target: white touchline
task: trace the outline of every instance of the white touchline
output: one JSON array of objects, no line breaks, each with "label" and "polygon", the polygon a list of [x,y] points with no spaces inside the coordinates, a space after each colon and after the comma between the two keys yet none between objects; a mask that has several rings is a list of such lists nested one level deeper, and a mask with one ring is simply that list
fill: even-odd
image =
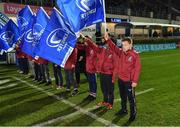
[{"label": "white touchline", "polygon": [[61,116],[51,120],[49,120],[45,122],[35,125],[33,126],[46,126],[56,122],[61,121],[66,119],[71,118],[77,115],[81,114],[81,112],[77,111],[75,112],[74,112],[68,115]]},{"label": "white touchline", "polygon": [[[66,119],[71,118],[77,115],[81,114],[81,112],[77,111],[76,111],[72,113],[71,114],[58,117],[51,120],[49,120],[45,122],[40,123],[34,126],[45,126],[56,122],[61,121]],[[154,90],[154,88],[151,88],[146,90],[138,92],[137,92],[136,96],[141,95],[145,93],[146,93],[150,92]],[[93,106],[92,108],[88,108],[85,110],[90,111],[91,111],[98,108],[100,106]],[[115,99],[115,103],[116,102],[120,101],[120,99]]]},{"label": "white touchline", "polygon": [[10,81],[11,80],[8,79],[4,80],[0,80],[0,85],[4,84]]},{"label": "white touchline", "polygon": [[37,86],[35,86],[27,82],[15,77],[12,77],[12,78],[21,82],[27,85],[40,91],[48,95],[53,97],[58,100],[64,103],[65,104],[66,104],[72,107],[77,110],[83,114],[85,114],[99,122],[107,126],[119,126],[115,124],[114,124],[110,121],[109,121],[97,116],[96,114],[92,113],[87,110],[82,108],[79,106],[78,106],[75,104],[62,98],[61,98],[53,93],[46,91],[43,89]]},{"label": "white touchline", "polygon": [[18,84],[9,84],[11,85],[2,86],[1,85],[0,90],[13,87],[17,85]]},{"label": "white touchline", "polygon": [[[150,92],[154,90],[154,88],[152,88],[139,92],[136,93],[136,96],[139,95]],[[115,102],[121,101],[121,99],[115,99],[114,103]]]}]

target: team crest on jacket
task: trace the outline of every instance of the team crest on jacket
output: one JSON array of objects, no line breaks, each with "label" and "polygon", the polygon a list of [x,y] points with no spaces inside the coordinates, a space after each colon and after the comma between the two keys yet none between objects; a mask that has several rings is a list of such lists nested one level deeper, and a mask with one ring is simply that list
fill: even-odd
[{"label": "team crest on jacket", "polygon": [[108,57],[109,59],[112,58],[112,54],[111,53]]},{"label": "team crest on jacket", "polygon": [[131,55],[128,59],[129,62],[132,62],[132,57]]},{"label": "team crest on jacket", "polygon": [[92,50],[90,50],[90,54],[93,55],[94,53],[94,51]]}]

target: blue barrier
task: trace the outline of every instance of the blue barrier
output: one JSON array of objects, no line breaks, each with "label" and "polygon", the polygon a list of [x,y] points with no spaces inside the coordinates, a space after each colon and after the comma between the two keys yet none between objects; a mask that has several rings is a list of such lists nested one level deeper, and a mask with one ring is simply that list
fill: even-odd
[{"label": "blue barrier", "polygon": [[136,50],[136,51],[141,52],[145,52],[156,51],[165,50],[172,49],[176,49],[177,47],[176,43],[165,43],[163,44],[135,44],[134,47]]}]

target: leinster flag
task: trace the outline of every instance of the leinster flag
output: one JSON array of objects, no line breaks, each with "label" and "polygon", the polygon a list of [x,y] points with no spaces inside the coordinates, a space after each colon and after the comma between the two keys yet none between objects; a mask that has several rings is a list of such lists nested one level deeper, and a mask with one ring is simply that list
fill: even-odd
[{"label": "leinster flag", "polygon": [[26,27],[28,26],[29,22],[33,15],[33,13],[30,7],[29,6],[25,6],[18,14],[17,19],[19,30],[22,37],[25,32]]},{"label": "leinster flag", "polygon": [[104,0],[57,0],[57,4],[61,11],[61,12],[63,15],[68,21],[72,27],[74,32],[77,33],[82,29],[96,23],[103,22],[105,21],[105,15]]},{"label": "leinster flag", "polygon": [[74,32],[71,29],[69,25],[59,11],[55,8],[54,8],[50,17],[50,21],[49,21],[43,34],[39,43],[40,46],[39,51],[36,52],[36,55],[43,58],[48,60],[61,66],[62,67],[64,67],[66,62],[68,58],[71,54],[74,48],[76,41],[76,36]]},{"label": "leinster flag", "polygon": [[11,20],[9,20],[7,24],[0,30],[0,50],[3,50],[8,51],[12,46],[13,48],[14,43],[15,45],[18,40],[20,35],[19,34],[19,30],[16,24]]},{"label": "leinster flag", "polygon": [[9,18],[4,14],[0,12],[0,29],[4,28],[2,27],[6,25],[9,20]]},{"label": "leinster flag", "polygon": [[27,54],[33,57],[33,49],[32,51],[33,47],[34,40],[33,33],[33,28],[36,18],[36,17],[34,14],[30,21],[26,29],[25,28],[26,33],[25,31],[23,38],[22,39],[22,51]]},{"label": "leinster flag", "polygon": [[32,43],[33,47],[32,51],[33,50],[35,53],[37,49],[38,51],[39,49],[39,42],[42,36],[42,34],[43,34],[48,22],[49,22],[49,18],[50,19],[46,12],[45,11],[42,7],[40,7],[37,13],[36,20],[35,18],[35,23],[33,27],[33,32],[34,42]]}]

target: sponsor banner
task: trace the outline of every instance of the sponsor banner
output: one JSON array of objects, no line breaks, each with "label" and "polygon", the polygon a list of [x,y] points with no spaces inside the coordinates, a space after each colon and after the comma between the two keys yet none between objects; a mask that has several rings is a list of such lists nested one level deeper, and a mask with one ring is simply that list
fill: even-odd
[{"label": "sponsor banner", "polygon": [[176,43],[168,43],[164,44],[135,44],[134,47],[136,50],[136,51],[140,52],[144,52],[157,51],[163,50],[176,49],[177,46]]},{"label": "sponsor banner", "polygon": [[[17,15],[20,10],[25,7],[25,5],[19,4],[7,3],[3,3],[4,13],[6,14]],[[44,8],[48,15],[50,15],[52,10],[52,8],[46,7],[44,7]],[[39,6],[30,6],[33,12],[37,12],[37,11],[39,8]]]}]

